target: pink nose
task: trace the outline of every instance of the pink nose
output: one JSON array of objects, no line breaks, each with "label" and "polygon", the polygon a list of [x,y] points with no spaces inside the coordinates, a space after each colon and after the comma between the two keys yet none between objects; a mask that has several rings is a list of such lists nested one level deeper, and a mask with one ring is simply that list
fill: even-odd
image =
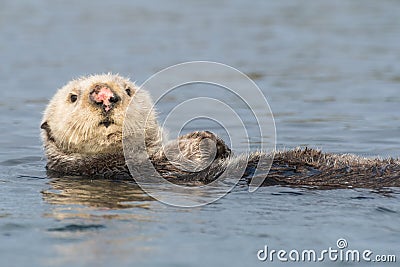
[{"label": "pink nose", "polygon": [[97,105],[102,107],[102,108],[106,113],[110,111],[119,100],[119,97],[115,94],[113,92],[108,86],[102,85],[98,85],[100,86],[96,86],[94,90],[90,93],[90,97],[91,101],[95,103]]}]

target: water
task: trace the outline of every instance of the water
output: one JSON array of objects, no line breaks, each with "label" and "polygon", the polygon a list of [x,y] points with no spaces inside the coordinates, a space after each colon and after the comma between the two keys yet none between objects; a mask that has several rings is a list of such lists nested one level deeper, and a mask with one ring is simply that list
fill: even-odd
[{"label": "water", "polygon": [[[336,239],[346,238],[350,249],[371,249],[375,254],[399,254],[400,226],[400,190],[395,188],[380,192],[365,190],[332,190],[324,191],[278,187],[262,188],[251,194],[242,186],[215,203],[200,208],[183,209],[167,206],[151,199],[132,183],[95,180],[47,178],[44,169],[45,164],[39,133],[41,115],[48,100],[58,88],[72,78],[85,74],[112,71],[130,77],[140,83],[162,68],[188,60],[210,60],[232,65],[253,77],[268,99],[276,119],[278,148],[308,145],[332,152],[351,153],[366,156],[398,156],[400,122],[400,21],[400,4],[394,0],[372,1],[190,1],[180,2],[98,1],[94,3],[78,1],[1,1],[0,16],[0,137],[0,266],[114,266],[259,266],[269,264],[257,261],[257,251],[267,245],[271,249],[325,249],[336,246]],[[164,104],[166,109],[178,101],[172,98]],[[326,265],[339,266],[348,264],[325,261]]]}]

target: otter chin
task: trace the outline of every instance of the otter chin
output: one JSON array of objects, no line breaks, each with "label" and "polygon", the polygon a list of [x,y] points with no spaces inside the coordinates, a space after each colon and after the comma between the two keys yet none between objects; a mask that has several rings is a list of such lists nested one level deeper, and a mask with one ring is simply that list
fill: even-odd
[{"label": "otter chin", "polygon": [[[76,176],[99,177],[116,179],[133,177],[126,164],[123,148],[123,140],[128,140],[134,145],[131,153],[146,156],[154,166],[155,170],[163,177],[176,183],[198,182],[207,183],[216,180],[227,168],[234,169],[238,166],[245,166],[241,179],[250,182],[255,174],[255,169],[264,168],[267,176],[262,185],[310,186],[321,188],[351,188],[360,187],[367,188],[400,187],[400,164],[398,159],[388,159],[364,158],[353,155],[341,155],[323,152],[307,148],[273,152],[274,153],[255,152],[248,155],[234,156],[222,139],[209,131],[198,131],[184,135],[163,145],[163,132],[157,121],[151,98],[148,92],[138,87],[128,79],[114,74],[102,74],[83,77],[71,81],[57,91],[45,110],[41,125],[41,133],[47,159],[46,167],[50,176]],[[259,164],[260,159],[270,158],[271,165],[266,166]],[[137,158],[137,168],[141,168],[141,159]],[[209,147],[216,148],[210,154]]]}]

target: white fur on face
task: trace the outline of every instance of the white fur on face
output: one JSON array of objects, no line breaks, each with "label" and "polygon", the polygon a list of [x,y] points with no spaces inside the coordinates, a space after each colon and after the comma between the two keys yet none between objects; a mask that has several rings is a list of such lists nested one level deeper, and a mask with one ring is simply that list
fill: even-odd
[{"label": "white fur on face", "polygon": [[[70,82],[59,90],[50,102],[46,110],[43,118],[43,122],[47,122],[57,147],[64,152],[86,154],[109,153],[122,151],[122,136],[125,114],[130,103],[133,102],[134,107],[129,109],[125,126],[125,130],[130,134],[137,134],[145,131],[144,124],[155,129],[151,130],[158,130],[158,125],[154,113],[150,111],[153,105],[150,97],[146,91],[140,89],[127,79],[121,77],[117,75],[106,74],[79,78]],[[120,100],[109,114],[108,118],[113,122],[109,127],[105,127],[101,122],[106,118],[100,107],[93,104],[89,97],[91,91],[96,84],[107,84],[120,98]],[[150,112],[152,123],[144,123]],[[42,134],[45,143],[49,141],[44,130]],[[130,96],[126,89],[130,89]],[[72,94],[76,96],[71,99]]]}]

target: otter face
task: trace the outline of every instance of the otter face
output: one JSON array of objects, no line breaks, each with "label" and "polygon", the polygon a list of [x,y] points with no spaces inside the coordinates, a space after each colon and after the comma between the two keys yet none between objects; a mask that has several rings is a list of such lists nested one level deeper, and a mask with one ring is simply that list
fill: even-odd
[{"label": "otter face", "polygon": [[[126,126],[129,132],[145,131],[143,127],[137,123],[143,121],[142,117],[148,117],[145,113],[152,109],[152,102],[146,91],[140,90],[130,81],[117,75],[107,74],[102,75],[95,75],[74,80],[70,82],[59,90],[50,102],[45,112],[41,126],[42,130],[42,136],[46,149],[48,143],[54,144],[59,150],[65,153],[93,154],[122,152],[122,137],[125,115],[128,119]],[[129,114],[125,114],[129,105],[133,100],[139,104],[134,107],[129,109]],[[152,112],[150,118],[155,122],[150,124],[154,127],[158,127],[156,121],[155,116]]]}]

